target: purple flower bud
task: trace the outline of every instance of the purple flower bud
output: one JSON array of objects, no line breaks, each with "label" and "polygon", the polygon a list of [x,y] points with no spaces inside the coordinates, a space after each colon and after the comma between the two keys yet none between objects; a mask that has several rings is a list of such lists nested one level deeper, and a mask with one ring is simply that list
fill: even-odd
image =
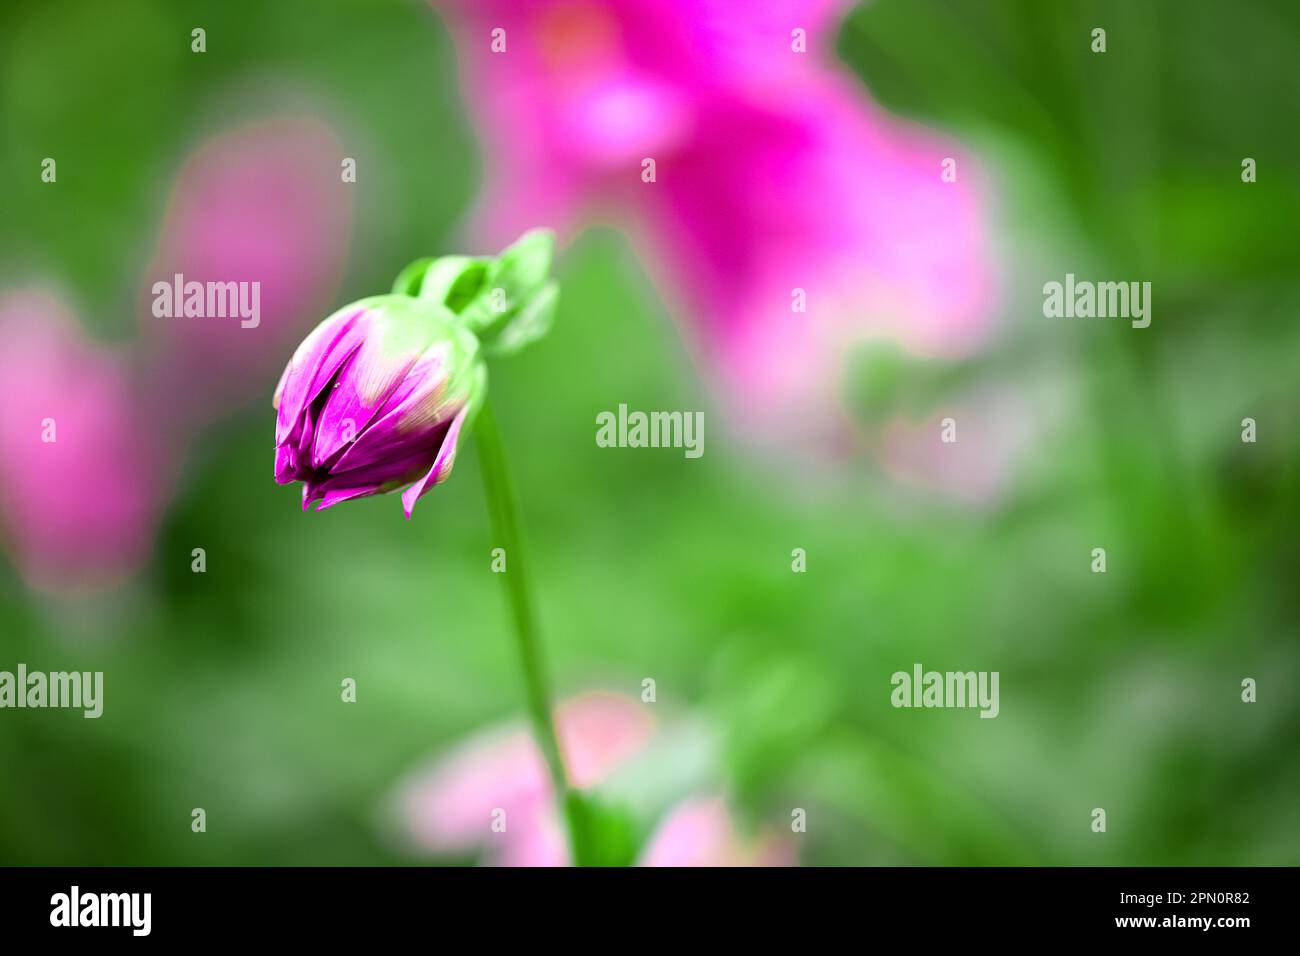
[{"label": "purple flower bud", "polygon": [[275,479],[280,484],[303,481],[303,509],[318,501],[318,511],[340,502],[405,487],[401,500],[408,519],[416,500],[450,475],[460,434],[483,400],[487,377],[477,338],[437,301],[394,294],[368,298],[341,309],[321,323],[300,345],[280,380],[273,403],[277,410]]}]

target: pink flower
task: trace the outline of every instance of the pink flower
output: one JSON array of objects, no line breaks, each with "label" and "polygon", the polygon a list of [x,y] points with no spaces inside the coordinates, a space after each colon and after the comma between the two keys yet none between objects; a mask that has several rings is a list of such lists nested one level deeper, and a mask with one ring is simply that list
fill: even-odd
[{"label": "pink flower", "polygon": [[[526,728],[510,728],[480,733],[418,777],[404,791],[402,814],[417,845],[436,853],[464,853],[482,847],[489,861],[506,866],[551,866],[568,864],[568,849],[556,810],[543,758]],[[590,693],[561,704],[555,711],[557,732],[574,787],[583,788],[598,784],[615,766],[639,750],[651,736],[652,724],[641,705],[628,698],[608,693]],[[499,832],[493,830],[494,821],[505,828]]]},{"label": "pink flower", "polygon": [[343,501],[405,488],[401,500],[408,519],[417,500],[451,474],[464,421],[480,404],[487,383],[478,340],[438,303],[397,294],[371,297],[343,308],[322,322],[300,345],[284,371],[272,401],[277,410],[275,476],[277,483],[303,482],[303,509],[319,500],[319,511]]},{"label": "pink flower", "polygon": [[[258,121],[210,138],[188,157],[177,178],[155,257],[144,274],[141,330],[152,351],[155,392],[184,429],[215,417],[227,406],[244,402],[262,393],[285,353],[332,298],[347,247],[352,187],[341,180],[342,149],[331,128],[309,117],[286,117]],[[259,315],[255,327],[238,318],[155,316],[153,283],[173,283],[177,273],[187,282],[258,283]]]},{"label": "pink flower", "polygon": [[[569,863],[569,851],[541,755],[526,728],[512,727],[479,733],[401,789],[399,810],[403,825],[417,846],[437,854],[464,854],[481,849],[490,863],[509,866],[561,866]],[[653,737],[654,724],[639,701],[617,694],[593,691],[565,702],[556,709],[557,732],[574,787],[581,789],[596,787],[643,752]],[[768,836],[751,845],[737,836],[726,806],[716,798],[685,801],[674,810],[651,839],[643,857],[645,865],[783,865],[795,861],[790,847]]]},{"label": "pink flower", "polygon": [[[56,591],[102,590],[123,582],[146,561],[171,482],[194,427],[262,391],[291,342],[331,296],[345,249],[350,193],[339,177],[338,141],[326,126],[310,118],[265,120],[212,138],[189,157],[178,179],[156,257],[143,282],[141,340],[130,351],[149,353],[145,362],[126,360],[85,340],[72,313],[50,293],[14,291],[0,298],[0,399],[7,411],[0,421],[0,535],[29,585]],[[158,317],[153,314],[151,287],[155,281],[172,282],[178,272],[186,282],[259,282],[260,320],[256,327],[242,327],[239,318]],[[53,420],[54,441],[43,441],[45,419]]]},{"label": "pink flower", "polygon": [[[478,0],[446,3],[459,38],[464,87],[487,147],[487,185],[474,219],[475,230],[491,243],[538,222],[570,231],[591,218],[608,218],[631,233],[671,305],[690,320],[684,331],[736,421],[772,443],[817,443],[835,439],[846,425],[838,400],[842,355],[853,342],[883,334],[921,355],[959,355],[975,347],[989,330],[993,297],[992,267],[973,163],[950,144],[883,116],[830,53],[842,2],[791,0],[739,10],[726,0],[693,0],[657,5],[628,0],[540,0],[528,3]],[[795,29],[807,31],[807,53],[793,52]],[[942,181],[943,161],[954,158],[957,182]],[[505,30],[505,53],[491,50],[494,29]],[[642,182],[643,160],[655,160],[655,182]],[[806,312],[796,311],[798,289],[806,299]]]},{"label": "pink flower", "polygon": [[719,797],[690,798],[678,805],[660,825],[642,854],[641,866],[659,867],[795,866],[797,862],[792,844],[766,831],[751,842],[739,838],[727,804]]},{"label": "pink flower", "polygon": [[132,387],[127,368],[115,354],[86,340],[70,310],[53,294],[42,291],[13,291],[0,296],[0,431],[0,533],[27,583],[46,590],[83,591],[108,587],[131,575],[148,557],[167,480],[166,470],[153,440],[157,430]]}]

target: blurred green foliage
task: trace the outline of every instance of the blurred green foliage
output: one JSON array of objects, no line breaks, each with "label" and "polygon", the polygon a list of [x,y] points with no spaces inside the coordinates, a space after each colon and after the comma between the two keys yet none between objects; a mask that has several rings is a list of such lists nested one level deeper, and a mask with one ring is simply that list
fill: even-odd
[{"label": "blurred green foliage", "polygon": [[[804,863],[1283,864],[1300,857],[1297,656],[1300,482],[1297,410],[1300,172],[1300,6],[1278,2],[878,0],[852,13],[839,36],[840,53],[887,109],[951,131],[973,151],[994,190],[1007,268],[1006,335],[990,353],[959,368],[930,367],[889,353],[868,355],[847,397],[868,424],[892,408],[936,409],[971,381],[1046,382],[1067,411],[1035,439],[1004,503],[977,510],[886,481],[869,457],[830,475],[751,456],[711,417],[707,456],[596,448],[594,415],[621,402],[644,409],[709,407],[676,330],[620,236],[589,232],[560,256],[561,305],[552,336],[501,366],[491,386],[521,492],[553,669],[563,692],[597,686],[634,693],[653,675],[661,702],[715,727],[721,762],[709,772],[750,821],[785,826],[794,805],[809,810]],[[380,863],[412,860],[386,833],[384,809],[394,784],[416,764],[476,728],[521,714],[521,696],[472,448],[408,524],[395,498],[366,499],[317,516],[299,513],[297,492],[271,482],[269,383],[253,408],[205,433],[185,471],[148,573],[128,591],[77,605],[25,592],[10,568],[0,570],[0,668],[105,670],[106,716],[90,722],[73,712],[0,712],[0,863]],[[449,38],[434,13],[414,2],[84,2],[0,8],[0,281],[52,274],[71,286],[101,338],[133,335],[136,288],[175,168],[199,137],[254,110],[238,93],[252,78],[282,80],[287,101],[314,106],[366,149],[343,301],[384,290],[412,257],[454,251],[456,225],[476,190],[477,148],[463,118]],[[1042,321],[1040,286],[1070,271],[1153,281],[1152,329]],[[1002,715],[891,709],[888,676],[917,660],[932,668],[1000,670]],[[58,195],[37,192],[39,159],[61,155]],[[208,28],[209,53],[188,54],[190,25]],[[1087,574],[1090,548],[1108,548],[1109,573]],[[358,704],[339,705],[340,677],[357,678]],[[1258,419],[1259,444],[1240,444],[1240,419]],[[1259,680],[1259,704],[1240,703],[1244,676]],[[207,549],[207,574],[190,573],[190,548]],[[1089,52],[1092,27],[1108,29],[1108,52]],[[189,811],[207,809],[208,834],[191,834]],[[807,549],[808,573],[790,573],[791,548]],[[1096,806],[1110,815],[1104,838],[1088,830]],[[1244,156],[1258,160],[1259,182],[1240,183]]]}]

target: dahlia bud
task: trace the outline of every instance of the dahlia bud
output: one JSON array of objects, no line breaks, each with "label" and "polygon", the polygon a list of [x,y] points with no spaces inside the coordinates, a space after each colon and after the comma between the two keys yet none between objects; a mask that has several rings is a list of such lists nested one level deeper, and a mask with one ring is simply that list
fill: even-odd
[{"label": "dahlia bud", "polygon": [[556,302],[556,284],[547,278],[554,242],[549,232],[532,231],[494,260],[459,256],[418,260],[400,273],[392,293],[361,300],[330,315],[301,344],[281,377],[272,405],[277,409],[275,478],[279,484],[303,481],[303,509],[318,501],[318,511],[343,501],[404,488],[401,500],[408,519],[416,500],[450,475],[458,441],[486,397],[487,373],[482,354],[511,352],[547,332]]},{"label": "dahlia bud", "polygon": [[407,487],[401,498],[408,518],[416,500],[450,474],[460,433],[486,393],[486,373],[477,339],[447,311],[433,303],[396,294],[364,299],[332,314],[302,342],[283,375],[273,403],[277,410],[275,478],[278,483],[303,481],[303,509],[319,500],[318,510],[351,499]]}]

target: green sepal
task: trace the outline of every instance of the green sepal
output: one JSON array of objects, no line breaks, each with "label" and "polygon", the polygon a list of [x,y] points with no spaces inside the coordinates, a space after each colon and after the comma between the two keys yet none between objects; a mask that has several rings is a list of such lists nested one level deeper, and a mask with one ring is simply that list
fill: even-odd
[{"label": "green sepal", "polygon": [[558,298],[558,285],[549,275],[554,255],[554,236],[550,231],[537,229],[528,232],[494,259],[456,255],[416,260],[400,272],[392,290],[397,294],[435,301],[457,316],[460,322],[480,339],[487,354],[510,354],[545,336],[552,326]]},{"label": "green sepal", "polygon": [[550,280],[505,322],[501,324],[495,336],[484,343],[488,354],[503,355],[511,354],[546,336],[552,327],[559,297],[558,282]]},{"label": "green sepal", "polygon": [[416,260],[407,265],[396,278],[392,287],[392,294],[413,297],[418,295],[426,273],[429,267],[435,260],[431,257],[425,257]]}]

